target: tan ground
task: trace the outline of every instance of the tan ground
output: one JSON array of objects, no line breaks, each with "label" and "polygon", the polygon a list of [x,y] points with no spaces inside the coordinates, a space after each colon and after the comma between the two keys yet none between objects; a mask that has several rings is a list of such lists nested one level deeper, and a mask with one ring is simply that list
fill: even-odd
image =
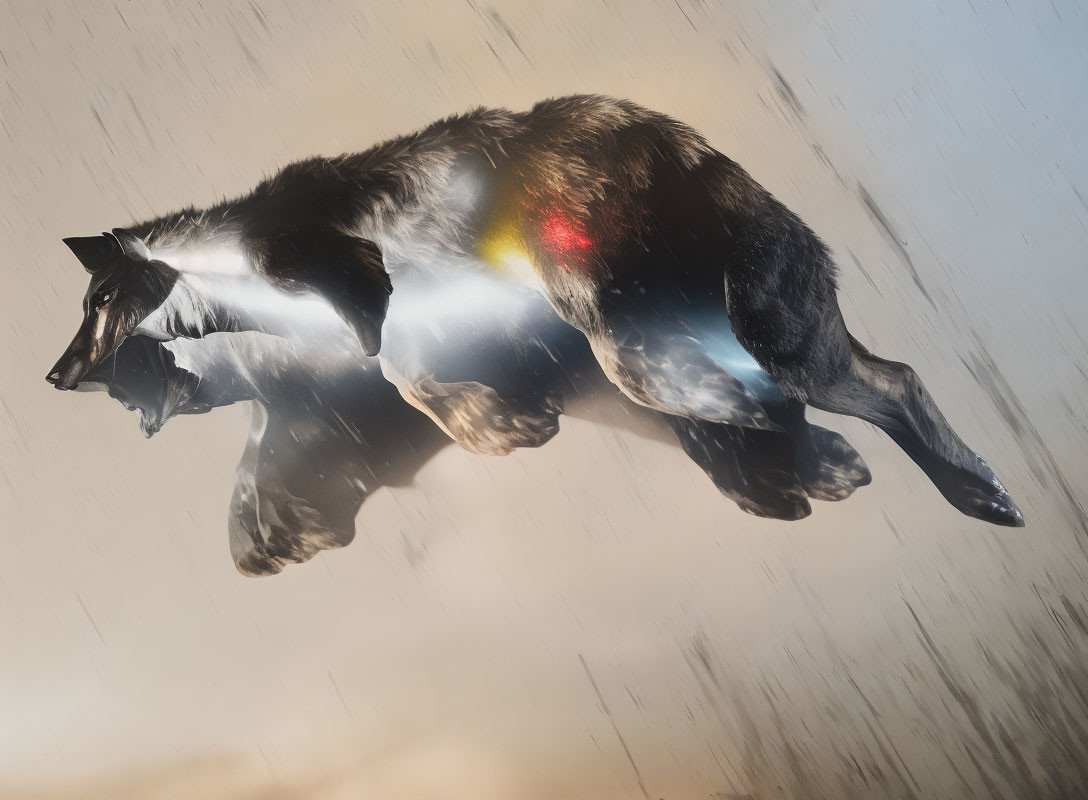
[{"label": "tan ground", "polygon": [[[613,798],[1082,796],[1088,792],[1088,606],[1085,588],[1086,357],[1088,118],[1083,100],[1088,11],[1071,2],[933,3],[592,0],[332,3],[8,0],[0,9],[0,314],[0,798]],[[450,449],[425,468],[414,488],[379,494],[363,508],[354,545],[266,580],[239,577],[227,553],[224,515],[246,429],[244,407],[176,421],[150,443],[112,399],[54,392],[42,378],[73,333],[85,277],[59,240],[245,190],[264,173],[298,156],[352,150],[478,103],[524,108],[543,96],[592,90],[629,97],[693,123],[801,215],[833,245],[843,269],[843,305],[855,333],[879,353],[914,363],[963,437],[992,462],[1029,519],[1026,530],[995,529],[956,514],[893,444],[860,422],[831,420],[868,458],[875,484],[795,525],[742,515],[674,448],[575,420],[546,448],[492,461]]]}]

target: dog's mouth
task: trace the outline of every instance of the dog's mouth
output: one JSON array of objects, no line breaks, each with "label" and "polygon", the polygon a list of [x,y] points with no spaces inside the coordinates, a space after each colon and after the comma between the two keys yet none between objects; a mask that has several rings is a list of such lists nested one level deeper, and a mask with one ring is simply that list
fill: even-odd
[{"label": "dog's mouth", "polygon": [[[135,410],[137,414],[138,424],[145,437],[150,438],[161,429],[164,422],[161,412],[157,413],[153,410],[137,407]],[[133,410],[130,406],[127,410]]]},{"label": "dog's mouth", "polygon": [[105,390],[128,410],[136,412],[139,426],[144,435],[149,438],[159,431],[170,418],[181,413],[197,413],[207,409],[194,402],[201,378],[177,366],[173,354],[160,341],[138,334],[128,337],[113,355],[94,367],[80,382],[78,390]]}]

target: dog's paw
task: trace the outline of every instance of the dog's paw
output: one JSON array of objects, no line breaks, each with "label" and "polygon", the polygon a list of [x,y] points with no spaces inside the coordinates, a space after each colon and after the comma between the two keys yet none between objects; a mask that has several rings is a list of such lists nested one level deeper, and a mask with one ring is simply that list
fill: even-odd
[{"label": "dog's paw", "polygon": [[745,512],[757,516],[786,521],[796,521],[809,516],[812,512],[806,492],[797,482],[795,476],[785,473],[774,474],[768,473],[747,476],[747,481],[742,491],[721,489],[723,494],[731,499]]},{"label": "dog's paw", "polygon": [[347,530],[337,529],[329,523],[321,513],[306,501],[279,489],[255,486],[251,481],[241,480],[236,483],[228,521],[228,530],[231,552],[238,572],[254,577],[278,574],[289,564],[306,562],[322,551],[347,546],[354,537],[354,524]]},{"label": "dog's paw", "polygon": [[799,441],[796,468],[797,476],[809,497],[824,501],[840,501],[850,496],[857,488],[870,484],[872,480],[871,474],[863,459],[844,437],[833,431],[813,425],[809,440],[803,444]]},{"label": "dog's paw", "polygon": [[1025,523],[1024,517],[1004,486],[982,458],[977,456],[976,474],[971,474],[961,469],[961,483],[948,485],[937,484],[948,501],[965,514],[992,524],[1013,527],[1024,527]]},{"label": "dog's paw", "polygon": [[561,406],[555,398],[504,399],[492,388],[476,382],[462,382],[447,384],[434,384],[428,405],[449,435],[463,447],[471,452],[483,455],[507,455],[517,448],[542,446],[558,433]]}]

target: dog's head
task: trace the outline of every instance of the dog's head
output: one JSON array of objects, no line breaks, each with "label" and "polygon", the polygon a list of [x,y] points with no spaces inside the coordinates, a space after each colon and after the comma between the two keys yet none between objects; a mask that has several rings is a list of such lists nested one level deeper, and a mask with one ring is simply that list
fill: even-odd
[{"label": "dog's head", "polygon": [[69,238],[64,240],[90,275],[89,286],[83,302],[83,321],[68,348],[49,372],[47,380],[57,388],[64,390],[76,388],[89,372],[113,354],[142,321],[167,299],[178,278],[178,272],[161,261],[154,260],[143,241],[129,231],[119,228],[99,236]]},{"label": "dog's head", "polygon": [[179,414],[203,413],[216,406],[235,402],[235,398],[222,396],[225,382],[208,381],[176,364],[174,354],[160,342],[143,335],[130,335],[115,351],[86,372],[76,388],[80,391],[105,390],[128,410],[136,411],[141,429],[148,438],[161,429],[167,420]]}]

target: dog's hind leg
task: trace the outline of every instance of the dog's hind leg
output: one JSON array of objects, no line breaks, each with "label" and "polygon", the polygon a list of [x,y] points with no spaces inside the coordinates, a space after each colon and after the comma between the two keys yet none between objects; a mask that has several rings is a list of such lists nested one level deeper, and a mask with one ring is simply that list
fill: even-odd
[{"label": "dog's hind leg", "polygon": [[871,354],[851,336],[848,368],[827,385],[813,387],[808,403],[824,410],[857,416],[880,427],[921,467],[948,501],[964,513],[991,523],[1023,527],[1023,517],[1005,488],[987,463],[966,445],[950,426],[914,370],[907,364],[885,360]]},{"label": "dog's hind leg", "polygon": [[799,481],[810,498],[826,501],[838,501],[849,497],[856,489],[871,483],[872,479],[870,471],[862,458],[843,436],[835,432],[810,423],[805,418],[805,405],[788,397],[783,405],[771,404],[766,406],[770,418],[785,429],[794,439],[797,451],[795,469]]},{"label": "dog's hind leg", "polygon": [[858,488],[871,483],[871,476],[862,458],[840,434],[806,422],[803,405],[791,399],[783,403],[767,404],[768,416],[786,432],[746,428],[665,415],[667,422],[685,451],[708,475],[722,494],[736,502],[741,509],[754,515],[784,520],[799,520],[812,512],[805,497],[827,501],[844,500]]},{"label": "dog's hind leg", "polygon": [[[818,409],[858,417],[883,429],[923,470],[950,504],[966,514],[997,525],[1023,526],[1024,519],[1009,494],[987,463],[964,443],[949,424],[915,371],[907,364],[882,359],[872,354],[849,334],[833,296],[801,338],[802,345],[790,353],[774,353],[774,348],[753,346],[753,351],[788,394]],[[738,335],[742,342],[753,339],[741,324]]]},{"label": "dog's hind leg", "polygon": [[775,430],[779,427],[772,422],[752,391],[710,356],[704,344],[677,326],[626,318],[611,321],[606,332],[588,335],[591,347],[605,375],[635,402],[654,410],[687,418],[750,428]]},{"label": "dog's hind leg", "polygon": [[911,366],[875,357],[849,334],[838,305],[834,266],[828,249],[802,221],[726,159],[709,164],[706,179],[715,186],[718,213],[733,220],[727,248],[722,253],[728,314],[737,339],[790,397],[822,410],[859,417],[882,428],[926,473],[946,499],[963,513],[998,525],[1023,526],[1023,516],[990,467],[957,436]]},{"label": "dog's hind leg", "polygon": [[734,501],[743,511],[758,516],[790,521],[804,518],[812,512],[806,496],[806,489],[795,473],[795,445],[789,434],[777,431],[760,430],[694,420],[673,415],[665,415],[667,421],[685,452],[707,475],[723,495]]}]

